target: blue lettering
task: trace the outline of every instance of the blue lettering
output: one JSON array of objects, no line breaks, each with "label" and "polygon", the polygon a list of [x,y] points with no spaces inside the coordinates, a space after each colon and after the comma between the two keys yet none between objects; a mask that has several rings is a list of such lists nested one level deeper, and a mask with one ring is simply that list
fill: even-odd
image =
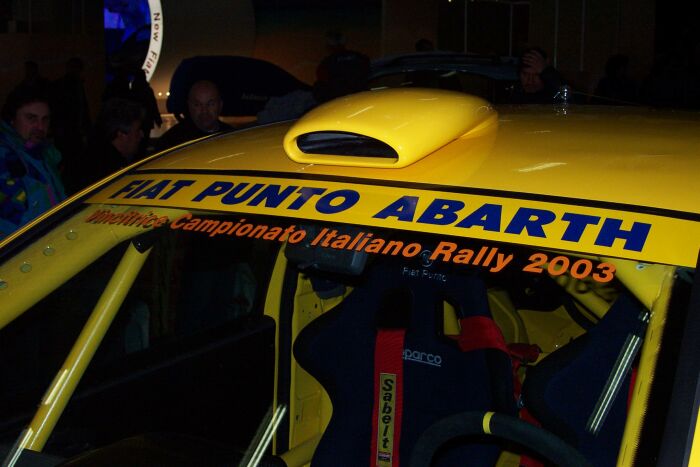
[{"label": "blue lettering", "polygon": [[[347,209],[353,206],[359,201],[360,197],[359,193],[353,190],[338,190],[327,194],[320,198],[316,205],[317,211],[324,214],[333,214]],[[338,204],[334,206],[334,201],[338,199],[343,200]]]},{"label": "blue lettering", "polygon": [[308,201],[314,196],[324,193],[327,190],[323,188],[303,187],[298,190],[299,195],[290,205],[287,209],[298,210]]},{"label": "blue lettering", "polygon": [[622,219],[605,219],[594,245],[611,247],[616,239],[622,239],[626,240],[623,248],[627,250],[638,251],[642,251],[644,245],[650,230],[652,224],[638,222],[634,222],[630,230],[621,230]]},{"label": "blue lettering", "polygon": [[460,201],[442,199],[437,199],[433,200],[418,219],[417,222],[438,225],[448,225],[453,223],[457,220],[457,216],[456,212],[465,207],[464,203]]},{"label": "blue lettering", "polygon": [[155,199],[166,186],[170,184],[171,180],[163,180],[144,190],[137,194],[133,195],[134,199],[142,198]]},{"label": "blue lettering", "polygon": [[486,231],[492,231],[499,232],[501,226],[502,206],[500,205],[487,203],[483,205],[466,217],[456,225],[457,227],[470,228],[474,226],[481,226]]},{"label": "blue lettering", "polygon": [[278,207],[282,202],[298,188],[297,186],[287,186],[284,190],[280,191],[281,187],[280,185],[270,185],[265,188],[254,198],[247,204],[250,206],[256,206],[265,200],[265,207]]},{"label": "blue lettering", "polygon": [[232,189],[222,198],[221,202],[228,205],[241,203],[247,200],[264,186],[264,184],[258,183],[254,184],[247,190],[241,194],[239,194],[244,188],[248,187],[249,183],[247,182],[243,182],[238,184]]},{"label": "blue lettering", "polygon": [[519,208],[506,228],[505,233],[515,234],[519,235],[526,229],[528,236],[546,238],[546,235],[542,226],[550,223],[554,221],[556,217],[553,212],[546,210],[527,208]]},{"label": "blue lettering", "polygon": [[589,225],[597,225],[600,221],[600,216],[595,216],[571,213],[566,213],[562,216],[562,220],[570,222],[562,236],[562,241],[579,242],[585,229]]},{"label": "blue lettering", "polygon": [[414,196],[403,196],[373,216],[374,218],[385,219],[389,217],[395,217],[400,221],[405,221],[409,222],[413,221],[418,201],[418,197]]},{"label": "blue lettering", "polygon": [[[116,197],[121,194],[129,192],[132,193],[138,190],[142,187],[149,184],[153,180],[135,180],[132,181],[109,197],[110,199]],[[123,197],[129,197],[128,196]]]},{"label": "blue lettering", "polygon": [[207,197],[214,196],[218,196],[234,187],[234,183],[218,181],[213,183],[203,191],[191,200],[195,202],[198,202]]},{"label": "blue lettering", "polygon": [[167,200],[181,189],[185,187],[190,186],[196,182],[193,180],[178,180],[173,183],[172,188],[166,193],[158,199]]}]

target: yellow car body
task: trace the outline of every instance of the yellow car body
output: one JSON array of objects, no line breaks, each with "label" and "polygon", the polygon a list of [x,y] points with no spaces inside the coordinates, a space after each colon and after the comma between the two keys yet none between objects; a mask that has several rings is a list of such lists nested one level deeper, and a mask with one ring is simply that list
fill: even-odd
[{"label": "yellow car body", "polygon": [[[294,342],[307,325],[352,297],[352,288],[331,298],[320,296],[301,271],[297,278],[291,323],[282,327],[281,303],[291,261],[283,252],[303,243],[329,251],[366,254],[369,258],[415,258],[427,251],[424,267],[415,269],[415,275],[428,275],[429,268],[469,268],[489,278],[521,273],[528,278],[548,276],[568,294],[591,325],[600,321],[611,306],[604,289],[611,284],[631,295],[648,312],[646,332],[625,371],[635,368],[622,438],[614,457],[621,467],[639,463],[639,443],[651,423],[663,424],[667,421],[646,418],[654,398],[663,339],[683,341],[679,355],[690,386],[700,381],[685,329],[691,329],[699,311],[697,297],[687,305],[688,324],[670,337],[666,327],[679,281],[684,280],[698,294],[697,266],[700,249],[700,193],[696,188],[700,165],[700,118],[690,113],[618,108],[532,106],[495,109],[479,98],[443,91],[397,88],[351,95],[318,107],[297,121],[247,129],[186,144],[143,161],[82,192],[0,243],[0,329],[6,327],[112,248],[153,232],[185,233],[216,241],[256,234],[278,248],[259,312],[274,320],[275,332]],[[51,384],[13,452],[18,457],[22,449],[42,451],[122,303],[132,289],[151,248],[128,248]],[[292,356],[284,369],[279,340],[275,343],[273,408],[286,407],[286,435],[274,434],[271,450],[289,465],[307,465],[333,414],[332,402],[325,390]],[[586,332],[560,309],[548,316],[517,308],[499,286],[489,287],[489,306],[508,344],[525,343],[538,346],[548,356]],[[664,456],[671,452],[686,465],[700,464],[700,436],[697,429],[698,395],[689,401],[674,391],[669,407],[682,403],[691,430],[666,431],[657,441]],[[521,452],[505,449],[496,465],[517,465]],[[333,226],[351,226],[358,230],[344,236]],[[287,390],[279,383],[284,372]],[[526,370],[516,377],[527,380]]]}]

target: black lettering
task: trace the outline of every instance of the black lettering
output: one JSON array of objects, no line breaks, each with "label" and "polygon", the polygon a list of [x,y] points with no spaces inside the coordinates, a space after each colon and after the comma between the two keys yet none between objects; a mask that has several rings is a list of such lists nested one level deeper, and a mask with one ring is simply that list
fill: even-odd
[{"label": "black lettering", "polygon": [[394,381],[390,379],[385,379],[382,388],[383,391],[392,391],[393,389],[393,387]]}]

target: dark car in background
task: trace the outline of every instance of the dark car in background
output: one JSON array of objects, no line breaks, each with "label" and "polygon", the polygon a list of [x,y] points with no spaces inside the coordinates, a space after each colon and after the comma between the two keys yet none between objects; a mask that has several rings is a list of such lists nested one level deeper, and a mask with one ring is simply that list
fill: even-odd
[{"label": "dark car in background", "polygon": [[272,96],[281,96],[296,90],[307,90],[309,86],[274,64],[260,59],[238,56],[197,56],[183,60],[176,69],[171,80],[169,94],[166,105],[167,111],[174,114],[179,120],[184,115],[188,90],[195,81],[206,80],[214,82],[219,89],[224,103],[222,115],[232,117],[255,116]]},{"label": "dark car in background", "polygon": [[368,86],[371,89],[402,87],[422,87],[457,91],[478,96],[497,104],[509,101],[513,87],[518,79],[516,59],[511,57],[472,55],[447,52],[426,52],[388,56],[373,61]]}]

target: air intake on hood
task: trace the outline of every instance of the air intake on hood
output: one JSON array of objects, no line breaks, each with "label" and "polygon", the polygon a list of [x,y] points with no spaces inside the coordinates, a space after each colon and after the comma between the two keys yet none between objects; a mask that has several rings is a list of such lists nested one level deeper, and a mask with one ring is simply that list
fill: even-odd
[{"label": "air intake on hood", "polygon": [[306,154],[361,156],[373,155],[373,157],[386,158],[397,160],[398,155],[392,147],[385,143],[374,138],[362,135],[346,132],[320,131],[300,135],[297,139],[297,144],[300,150]]},{"label": "air intake on hood", "polygon": [[454,92],[422,89],[387,89],[376,91],[359,93],[332,101],[316,108],[297,121],[288,131],[284,139],[284,148],[290,158],[296,162],[308,164],[395,168],[405,167],[419,160],[440,148],[458,139],[466,139],[497,130],[497,114],[488,102],[476,97]]}]

